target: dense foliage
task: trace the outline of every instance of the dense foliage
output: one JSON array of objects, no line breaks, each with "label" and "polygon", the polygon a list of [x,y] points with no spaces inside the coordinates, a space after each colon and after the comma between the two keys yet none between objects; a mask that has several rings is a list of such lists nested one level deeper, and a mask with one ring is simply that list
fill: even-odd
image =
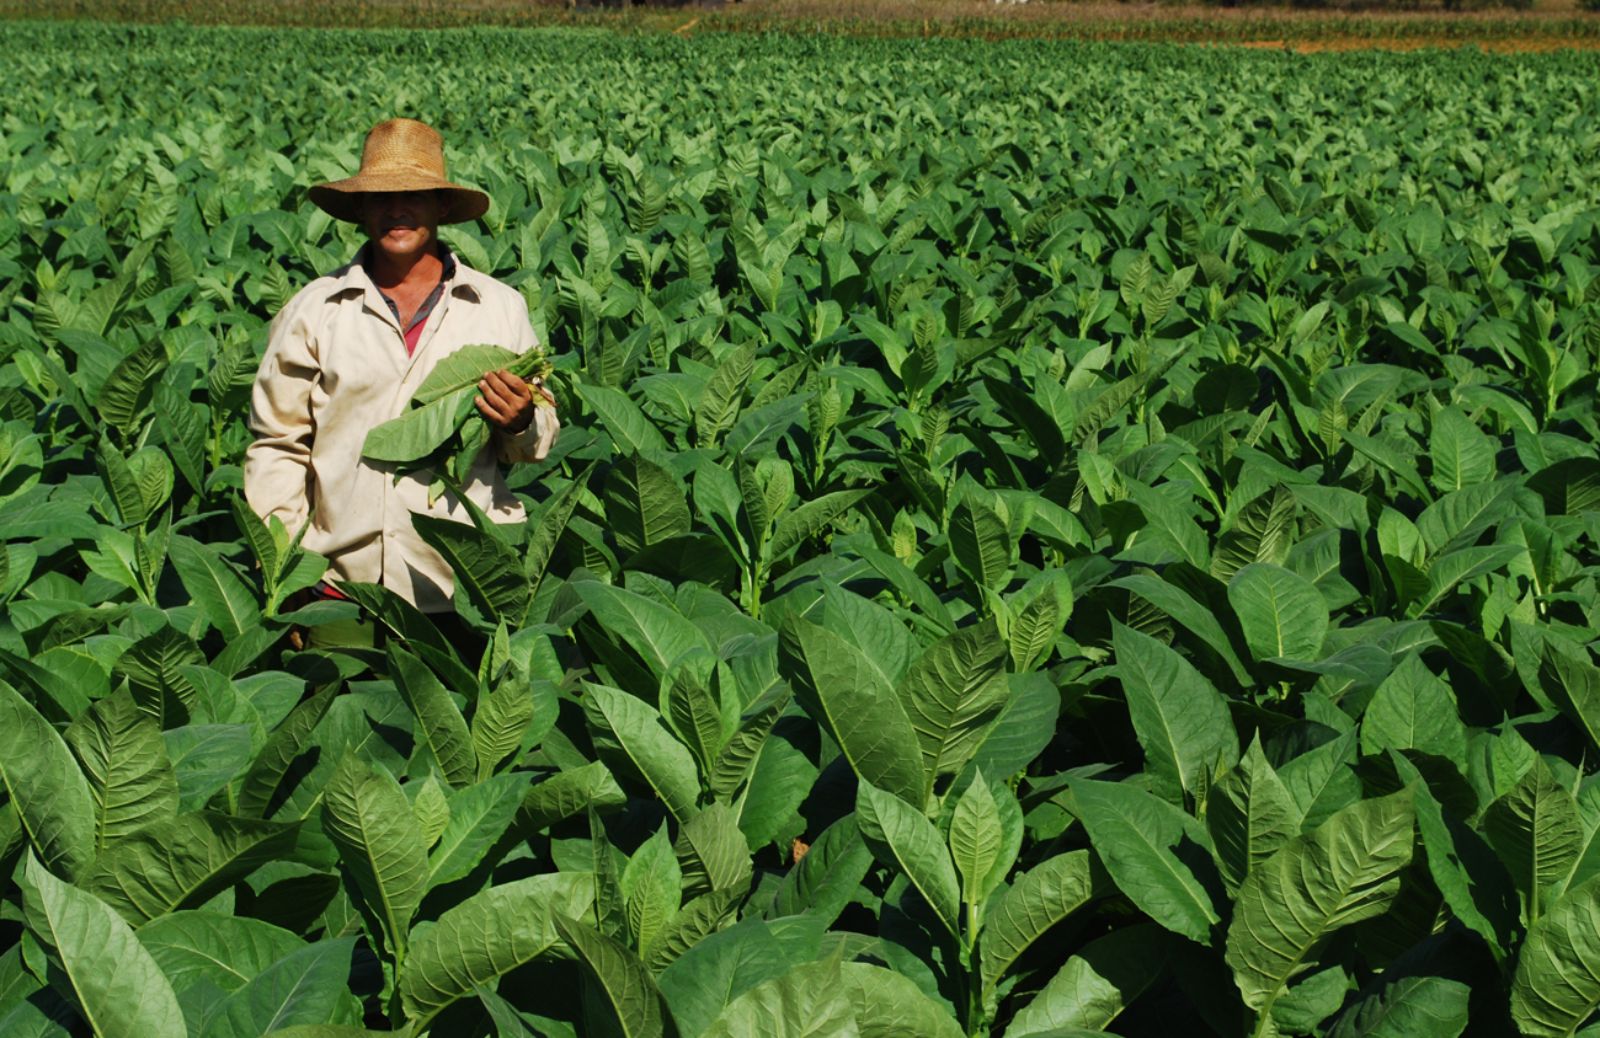
[{"label": "dense foliage", "polygon": [[[11,75],[0,105],[0,797],[0,1033],[8,1035],[629,1035],[1142,1035],[1433,1035],[1573,1035],[1600,1004],[1600,710],[1596,363],[1600,356],[1600,81],[1587,57],[1295,57],[1153,48],[500,33],[362,35],[7,27]],[[380,587],[349,588],[395,635],[382,651],[292,652],[285,630],[348,618],[353,605],[284,606],[323,564],[240,506],[247,391],[270,317],[297,286],[349,259],[358,241],[305,202],[305,185],[351,171],[365,126],[412,113],[444,129],[457,175],[493,193],[487,222],[447,233],[463,259],[520,287],[556,360],[566,429],[551,459],[513,474],[531,514],[524,530],[429,524],[486,650],[467,654]]]}]

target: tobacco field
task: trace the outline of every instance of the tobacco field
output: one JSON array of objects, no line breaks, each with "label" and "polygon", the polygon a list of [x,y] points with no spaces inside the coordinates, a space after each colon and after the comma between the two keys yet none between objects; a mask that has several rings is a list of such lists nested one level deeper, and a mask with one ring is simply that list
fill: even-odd
[{"label": "tobacco field", "polygon": [[[1600,78],[1592,55],[1295,55],[1202,48],[748,35],[675,38],[578,31],[342,32],[5,24],[0,150],[0,1036],[731,1038],[1595,1035],[1600,995],[1600,409]],[[442,232],[462,260],[519,288],[552,355],[564,430],[550,459],[510,474],[530,513],[522,529],[433,524],[426,533],[458,572],[457,607],[487,647],[470,653],[381,586],[347,588],[393,634],[379,650],[293,651],[286,631],[351,618],[352,603],[287,606],[325,564],[242,505],[249,388],[272,315],[298,287],[350,260],[361,240],[306,201],[305,186],[353,172],[366,128],[396,114],[440,127],[455,177],[492,193],[485,220]]]}]

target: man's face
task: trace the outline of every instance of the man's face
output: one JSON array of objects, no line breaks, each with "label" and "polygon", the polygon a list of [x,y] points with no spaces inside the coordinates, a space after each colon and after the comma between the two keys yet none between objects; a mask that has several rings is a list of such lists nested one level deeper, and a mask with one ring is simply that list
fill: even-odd
[{"label": "man's face", "polygon": [[443,209],[436,193],[431,191],[409,192],[373,192],[363,196],[364,224],[366,232],[376,248],[397,259],[414,257],[431,248],[435,240],[438,222]]}]

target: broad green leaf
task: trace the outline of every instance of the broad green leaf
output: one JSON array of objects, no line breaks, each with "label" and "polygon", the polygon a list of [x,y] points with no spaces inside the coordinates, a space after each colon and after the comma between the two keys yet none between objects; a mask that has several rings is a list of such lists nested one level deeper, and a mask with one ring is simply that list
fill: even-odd
[{"label": "broad green leaf", "polygon": [[595,385],[584,384],[577,387],[577,391],[587,405],[592,408],[620,454],[665,451],[669,448],[666,439],[638,405],[621,390]]},{"label": "broad green leaf", "polygon": [[695,441],[697,446],[715,446],[717,439],[730,427],[737,416],[742,396],[752,373],[756,354],[755,343],[751,341],[732,348],[725,353],[708,380],[697,401],[694,414]]},{"label": "broad green leaf", "polygon": [[898,797],[863,782],[858,786],[856,808],[857,819],[861,834],[880,862],[903,873],[953,935],[960,932],[960,890],[953,864],[937,829],[916,809]]},{"label": "broad green leaf", "polygon": [[387,650],[390,669],[399,691],[416,717],[416,732],[442,770],[444,778],[457,789],[470,784],[477,778],[478,761],[467,725],[445,687],[431,669],[415,656],[391,642]]},{"label": "broad green leaf", "polygon": [[62,994],[69,997],[98,1038],[186,1038],[183,1016],[169,981],[129,927],[113,910],[94,896],[57,879],[31,854],[19,874],[25,920],[29,931],[45,949],[62,976],[59,984]]},{"label": "broad green leaf", "polygon": [[860,834],[853,812],[830,825],[811,845],[804,856],[794,863],[778,885],[769,917],[810,913],[831,924],[855,896],[873,861],[873,856]]},{"label": "broad green leaf", "polygon": [[1493,477],[1495,470],[1495,446],[1492,440],[1472,421],[1454,407],[1444,407],[1434,414],[1430,434],[1429,451],[1432,464],[1431,478],[1435,487],[1442,492],[1456,491],[1470,485],[1484,482]]},{"label": "broad green leaf", "polygon": [[1238,510],[1228,528],[1220,533],[1209,567],[1211,574],[1224,581],[1230,580],[1244,566],[1258,562],[1282,565],[1288,557],[1295,519],[1295,501],[1291,491],[1280,484],[1254,498]]},{"label": "broad green leaf", "polygon": [[711,935],[688,949],[660,974],[658,982],[681,1034],[688,1037],[703,1034],[729,1002],[760,983],[781,976],[792,964],[784,946],[764,922],[748,919],[728,929]]},{"label": "broad green leaf", "polygon": [[515,667],[490,689],[479,693],[470,726],[470,735],[478,765],[478,781],[487,779],[501,762],[521,747],[530,727],[538,725],[533,739],[548,731],[558,708],[553,688],[547,682],[537,682]]},{"label": "broad green leaf", "polygon": [[830,525],[871,494],[871,489],[832,492],[808,501],[784,515],[779,520],[769,543],[770,556],[775,561],[782,560],[792,551],[808,540],[823,533]]},{"label": "broad green leaf", "polygon": [[448,820],[428,856],[428,885],[430,889],[465,877],[477,867],[485,854],[506,832],[520,807],[527,780],[520,775],[506,774],[466,787],[450,796]]},{"label": "broad green leaf", "polygon": [[412,517],[413,526],[422,539],[444,558],[453,571],[458,605],[463,595],[472,609],[491,622],[503,622],[517,629],[525,623],[532,594],[520,555],[509,544],[467,523],[421,514]]},{"label": "broad green leaf", "polygon": [[684,492],[678,481],[667,470],[637,453],[613,466],[607,478],[605,496],[607,526],[624,552],[635,553],[671,538],[691,533],[691,518]]},{"label": "broad green leaf", "polygon": [[463,389],[474,388],[488,372],[503,369],[524,378],[534,377],[543,366],[542,352],[536,349],[519,354],[501,346],[490,344],[471,344],[459,348],[439,360],[420,385],[412,397],[415,402],[424,404]]},{"label": "broad green leaf", "polygon": [[64,735],[82,767],[94,805],[96,847],[104,847],[148,824],[177,815],[179,796],[177,782],[159,727],[125,692],[102,698],[70,725]]},{"label": "broad green leaf", "polygon": [[902,704],[862,652],[830,630],[795,617],[786,622],[782,634],[786,674],[805,710],[834,737],[852,768],[862,780],[898,797],[920,805],[928,785],[918,735]]},{"label": "broad green leaf", "polygon": [[1411,859],[1415,817],[1409,793],[1403,791],[1387,797],[1360,801],[1338,812],[1313,831],[1287,843],[1247,876],[1239,891],[1228,932],[1226,958],[1246,1005],[1265,1015],[1291,979],[1309,960],[1319,943],[1333,931],[1384,912],[1400,889],[1399,872]]},{"label": "broad green leaf", "polygon": [[644,959],[647,968],[657,976],[686,953],[734,920],[747,891],[739,888],[725,888],[687,901],[657,935]]},{"label": "broad green leaf", "polygon": [[136,926],[178,909],[197,907],[263,864],[288,854],[295,846],[298,826],[203,812],[157,821],[109,846],[78,882]]},{"label": "broad green leaf", "polygon": [[991,879],[997,870],[1002,878],[1010,863],[998,869],[1008,852],[1014,860],[1016,848],[1007,846],[996,798],[979,771],[957,802],[951,816],[949,838],[951,857],[960,876],[963,899],[968,903],[979,903],[992,892]]},{"label": "broad green leaf", "polygon": [[592,581],[575,581],[571,585],[603,628],[637,652],[658,678],[663,677],[686,654],[693,650],[709,648],[703,635],[693,623],[665,605],[632,591]]},{"label": "broad green leaf", "polygon": [[266,1035],[288,1027],[329,1023],[342,1003],[349,1001],[348,977],[355,938],[347,937],[311,943],[288,953],[228,996],[211,1015],[202,1038],[227,1038],[232,1035],[251,1034]]},{"label": "broad green leaf", "polygon": [[1415,976],[1400,978],[1354,1003],[1339,1016],[1328,1032],[1328,1038],[1410,1038],[1415,1035],[1426,1035],[1430,1038],[1457,1038],[1467,1026],[1470,989],[1466,984],[1436,976]]},{"label": "broad green leaf", "polygon": [[1529,923],[1540,918],[1549,887],[1565,881],[1580,851],[1584,835],[1576,804],[1569,792],[1558,783],[1548,766],[1540,759],[1511,790],[1484,810],[1480,829],[1510,873],[1525,908]]},{"label": "broad green leaf", "polygon": [[750,775],[767,740],[779,718],[788,707],[792,695],[786,683],[778,682],[750,704],[710,765],[706,779],[712,795],[724,799],[731,798]]},{"label": "broad green leaf", "polygon": [[963,574],[980,588],[998,592],[1003,590],[1010,577],[1012,548],[1011,537],[1006,525],[993,510],[986,505],[969,497],[956,507],[950,518],[949,537],[951,553]]},{"label": "broad green leaf", "polygon": [[282,784],[289,778],[296,759],[312,747],[315,730],[327,712],[339,688],[338,684],[330,684],[295,706],[286,719],[275,728],[245,774],[240,786],[236,808],[242,816],[269,817],[278,805]]},{"label": "broad green leaf", "polygon": [[215,548],[184,536],[175,536],[169,544],[169,557],[193,603],[199,607],[213,627],[225,638],[235,638],[260,623],[260,608],[254,595],[239,576],[226,564]]},{"label": "broad green leaf", "polygon": [[1483,937],[1498,961],[1507,954],[1519,921],[1516,897],[1509,873],[1480,834],[1460,818],[1445,813],[1415,766],[1398,751],[1388,753],[1400,779],[1411,788],[1417,815],[1417,823],[1430,874],[1451,912],[1466,926]]},{"label": "broad green leaf", "polygon": [[1130,1004],[1160,976],[1168,961],[1171,939],[1153,925],[1146,923],[1120,929],[1093,941],[1071,956],[1044,987],[1013,1017],[1004,1038],[1026,1038],[1075,1029],[1098,1031],[1110,1025]]},{"label": "broad green leaf", "polygon": [[778,1038],[862,1038],[854,1007],[843,986],[838,962],[799,964],[780,976],[754,986],[733,999],[702,1034],[706,1038],[745,1038],[754,1034]]},{"label": "broad green leaf", "polygon": [[669,928],[681,905],[682,871],[663,825],[634,852],[621,874],[620,885],[631,943],[640,950],[641,955],[648,955],[657,939]]},{"label": "broad green leaf", "polygon": [[549,952],[561,940],[552,921],[553,911],[579,919],[587,915],[595,897],[592,874],[563,872],[540,875],[488,888],[443,913],[431,926],[418,927],[398,984],[407,1019],[421,1032],[439,1013],[461,999],[470,998],[479,987],[493,988],[504,974]]},{"label": "broad green leaf", "polygon": [[584,709],[594,735],[597,749],[616,766],[625,767],[639,776],[677,819],[685,820],[694,812],[700,791],[697,770],[691,753],[672,736],[654,707],[631,694],[603,685],[584,683]]},{"label": "broad green leaf", "polygon": [[1217,782],[1208,795],[1206,807],[1206,822],[1216,847],[1219,867],[1231,890],[1235,890],[1248,874],[1286,842],[1299,834],[1301,815],[1292,796],[1262,751],[1258,733],[1240,762]]},{"label": "broad green leaf", "polygon": [[1211,943],[1211,929],[1221,920],[1202,877],[1213,868],[1207,846],[1209,839],[1200,824],[1160,798],[1131,785],[1077,779],[1071,786],[1077,810],[1095,851],[1116,884],[1133,903],[1167,929],[1205,945]]},{"label": "broad green leaf", "polygon": [[1464,770],[1466,762],[1466,734],[1455,699],[1447,685],[1426,667],[1419,653],[1412,653],[1386,678],[1369,703],[1361,721],[1362,753],[1372,755],[1387,749],[1415,750],[1445,758]]},{"label": "broad green leaf", "polygon": [[1521,1034],[1533,1038],[1569,1038],[1600,1006],[1600,877],[1594,877],[1570,891],[1530,928],[1519,955],[1511,988],[1511,1015]]},{"label": "broad green leaf", "polygon": [[202,910],[173,912],[139,927],[138,940],[146,948],[176,990],[183,991],[201,982],[210,983],[225,993],[236,990],[266,968],[305,943],[292,932],[257,919]]},{"label": "broad green leaf", "polygon": [[1132,724],[1146,757],[1146,765],[1154,790],[1179,803],[1185,796],[1198,797],[1216,771],[1238,762],[1238,738],[1223,697],[1186,659],[1157,640],[1117,623],[1113,630],[1113,648]]},{"label": "broad green leaf", "polygon": [[860,1038],[898,1038],[910,1034],[925,1038],[961,1038],[964,1032],[942,1004],[925,994],[911,979],[884,967],[864,962],[842,962],[840,968],[843,989],[853,1007]]},{"label": "broad green leaf", "polygon": [[1314,584],[1293,571],[1267,563],[1254,563],[1239,569],[1229,581],[1228,597],[1237,615],[1248,646],[1257,659],[1280,657],[1302,660],[1316,660],[1328,629],[1329,613],[1327,605]]},{"label": "broad green leaf", "polygon": [[1252,678],[1244,663],[1239,657],[1215,613],[1182,589],[1152,574],[1138,573],[1110,582],[1110,586],[1125,588],[1155,606],[1191,632],[1221,657],[1240,684],[1251,684]]},{"label": "broad green leaf", "polygon": [[1053,856],[1021,875],[986,911],[985,924],[981,937],[981,975],[984,992],[992,992],[1010,968],[1030,946],[1071,914],[1112,887],[1088,850],[1077,850]]},{"label": "broad green leaf", "polygon": [[923,800],[931,795],[939,777],[958,773],[972,757],[1008,701],[1008,686],[1004,671],[1007,655],[1006,646],[992,620],[959,630],[933,644],[908,668],[898,692],[920,747],[925,785]]},{"label": "broad green leaf", "polygon": [[392,463],[410,463],[425,458],[441,448],[469,417],[478,413],[471,402],[476,395],[475,384],[442,395],[393,419],[370,429],[363,444],[362,455],[369,460]]},{"label": "broad green leaf", "polygon": [[601,1038],[665,1038],[676,1033],[660,992],[646,968],[627,948],[590,927],[556,911],[552,916],[556,931],[575,954],[599,992],[604,1011],[599,1019],[588,1019],[586,1033]]},{"label": "broad green leaf", "polygon": [[0,778],[31,845],[47,868],[73,879],[89,868],[95,854],[97,810],[91,788],[59,733],[25,700],[9,686],[0,681]]},{"label": "broad green leaf", "polygon": [[608,770],[601,762],[592,762],[568,771],[560,772],[534,784],[524,795],[517,817],[519,830],[534,832],[581,813],[592,806],[598,809],[620,807],[627,798]]},{"label": "broad green leaf", "polygon": [[738,816],[732,809],[722,803],[713,803],[683,822],[674,846],[682,871],[683,894],[686,899],[721,890],[732,889],[744,892],[748,890],[752,875],[751,855],[744,836],[738,826]]},{"label": "broad green leaf", "polygon": [[426,891],[428,876],[427,850],[410,804],[391,774],[348,755],[341,763],[323,791],[322,828],[340,852],[340,866],[348,881],[349,893],[372,922],[374,939],[381,937],[389,953],[397,958],[404,956],[412,917]]}]

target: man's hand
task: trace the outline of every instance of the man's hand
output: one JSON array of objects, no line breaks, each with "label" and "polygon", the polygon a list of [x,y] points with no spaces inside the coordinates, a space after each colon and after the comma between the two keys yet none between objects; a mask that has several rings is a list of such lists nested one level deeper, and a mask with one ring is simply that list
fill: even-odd
[{"label": "man's hand", "polygon": [[520,433],[532,424],[537,405],[535,394],[542,398],[546,405],[553,407],[555,403],[553,396],[542,386],[527,382],[506,370],[502,369],[487,374],[479,383],[480,394],[475,401],[478,410],[492,426],[508,434]]}]

